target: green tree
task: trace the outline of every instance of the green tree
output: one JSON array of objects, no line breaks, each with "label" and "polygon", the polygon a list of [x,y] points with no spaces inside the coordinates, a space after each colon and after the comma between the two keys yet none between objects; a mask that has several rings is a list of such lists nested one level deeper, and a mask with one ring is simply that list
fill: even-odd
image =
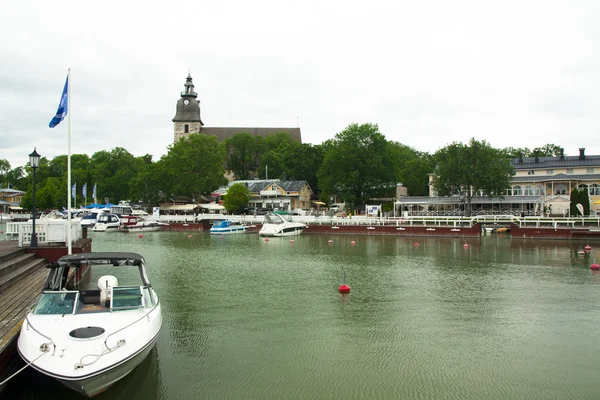
[{"label": "green tree", "polygon": [[318,172],[318,178],[319,186],[322,191],[321,198],[335,194],[341,196],[345,203],[354,207],[367,203],[369,199],[383,195],[391,195],[396,186],[397,180],[397,167],[389,150],[388,142],[380,132],[376,124],[352,124],[336,135],[332,142],[327,144],[328,150],[324,156],[323,162]]},{"label": "green tree", "polygon": [[225,141],[225,146],[227,154],[226,167],[227,171],[231,173],[239,180],[248,180],[257,177],[257,170],[261,153],[262,145],[262,138],[248,133],[240,133]]},{"label": "green tree", "polygon": [[485,141],[478,141],[472,138],[468,145],[455,142],[439,150],[435,155],[436,167],[434,171],[435,175],[433,182],[434,188],[439,196],[462,196],[466,201],[466,215],[471,216],[471,203],[472,197],[480,192],[488,196],[502,196],[506,189],[510,187],[510,180],[514,173],[514,168],[501,150],[494,149]]},{"label": "green tree", "polygon": [[6,185],[15,188],[21,188],[25,187],[26,177],[24,167],[16,167],[8,172],[5,176]]},{"label": "green tree", "polygon": [[166,174],[163,160],[160,160],[155,163],[146,163],[136,176],[132,179],[131,186],[131,193],[133,198],[140,200],[144,202],[156,205],[167,200],[165,194],[170,192],[170,181],[166,178],[167,174]]},{"label": "green tree", "polygon": [[538,156],[539,157],[557,157],[561,155],[561,151],[563,151],[563,148],[557,145],[553,144],[546,144],[546,145],[539,147],[534,148],[532,152],[531,151],[531,156],[535,156],[536,152]]},{"label": "green tree", "polygon": [[202,195],[207,195],[228,182],[224,175],[225,155],[225,147],[223,143],[217,141],[216,137],[202,134],[191,134],[169,146],[168,154],[163,157],[166,180],[170,180],[170,194],[188,196],[192,197],[195,201]]},{"label": "green tree", "polygon": [[397,142],[389,142],[390,151],[397,167],[397,181],[402,183],[407,189],[409,195],[416,196],[418,195],[425,196],[429,194],[429,180],[428,175],[432,172],[434,165],[432,157],[427,153],[421,153],[410,147]]},{"label": "green tree", "polygon": [[223,197],[223,205],[229,212],[236,213],[240,213],[247,208],[251,195],[248,188],[245,184],[241,183],[237,183],[229,187],[227,191]]},{"label": "green tree", "polygon": [[0,159],[0,187],[7,187],[8,183],[7,179],[7,175],[11,169],[10,163],[6,160],[4,159]]}]

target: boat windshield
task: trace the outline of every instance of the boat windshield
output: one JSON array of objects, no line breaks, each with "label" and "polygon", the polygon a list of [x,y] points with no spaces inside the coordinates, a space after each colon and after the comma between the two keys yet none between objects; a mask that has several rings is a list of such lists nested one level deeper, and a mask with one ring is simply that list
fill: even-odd
[{"label": "boat windshield", "polygon": [[33,311],[33,314],[44,315],[69,314],[73,314],[76,302],[79,296],[79,291],[44,291],[41,295]]},{"label": "boat windshield", "polygon": [[291,222],[290,220],[279,214],[269,213],[271,214],[266,214],[264,217],[264,221],[265,223],[276,224],[283,224],[281,223]]}]

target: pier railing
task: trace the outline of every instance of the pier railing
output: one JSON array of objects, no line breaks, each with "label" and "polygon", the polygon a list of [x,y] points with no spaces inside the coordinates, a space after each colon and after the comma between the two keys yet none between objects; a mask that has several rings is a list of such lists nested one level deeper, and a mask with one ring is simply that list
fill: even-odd
[{"label": "pier railing", "polygon": [[[38,245],[45,246],[67,244],[68,222],[60,220],[36,220],[35,228]],[[28,247],[31,241],[33,230],[32,222],[11,222],[6,225],[5,238],[6,241],[18,241],[19,247]],[[71,221],[71,242],[75,242],[83,237],[81,225],[78,221]]]}]

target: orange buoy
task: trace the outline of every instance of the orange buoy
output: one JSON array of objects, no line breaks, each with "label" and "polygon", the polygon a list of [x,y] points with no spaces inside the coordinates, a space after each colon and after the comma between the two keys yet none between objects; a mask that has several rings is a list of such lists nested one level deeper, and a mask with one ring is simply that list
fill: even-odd
[{"label": "orange buoy", "polygon": [[596,263],[594,263],[589,267],[593,270],[600,270],[600,265]]},{"label": "orange buoy", "polygon": [[140,233],[138,236],[139,238],[143,238],[143,234]]},{"label": "orange buoy", "polygon": [[584,249],[586,251],[591,251],[591,247],[592,246],[586,245]]},{"label": "orange buoy", "polygon": [[355,241],[351,241],[351,245],[355,245],[357,243]]},{"label": "orange buoy", "polygon": [[294,239],[290,239],[290,243],[295,243],[295,240]]},{"label": "orange buoy", "polygon": [[346,294],[346,293],[350,293],[351,289],[347,284],[342,284],[338,289],[339,293]]}]

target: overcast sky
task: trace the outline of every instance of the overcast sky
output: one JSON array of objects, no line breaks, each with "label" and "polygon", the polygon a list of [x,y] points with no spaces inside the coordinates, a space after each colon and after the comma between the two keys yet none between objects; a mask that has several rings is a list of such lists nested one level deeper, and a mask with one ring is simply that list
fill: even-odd
[{"label": "overcast sky", "polygon": [[578,155],[578,147],[586,147],[586,154],[600,154],[600,1],[521,1],[373,1],[259,1],[49,1],[5,0],[0,13],[0,159],[7,159],[13,168],[26,164],[34,145],[41,155],[51,158],[68,152],[67,120],[51,130],[48,125],[57,108],[67,71],[71,67],[71,152],[91,155],[97,151],[123,147],[136,156],[151,154],[158,160],[173,140],[173,122],[176,103],[188,72],[192,73],[205,126],[301,127],[303,142],[317,144],[332,137],[351,123],[376,123],[387,138],[430,153],[454,141],[487,140],[493,147],[538,147],[550,142],[564,147],[566,155]]}]

